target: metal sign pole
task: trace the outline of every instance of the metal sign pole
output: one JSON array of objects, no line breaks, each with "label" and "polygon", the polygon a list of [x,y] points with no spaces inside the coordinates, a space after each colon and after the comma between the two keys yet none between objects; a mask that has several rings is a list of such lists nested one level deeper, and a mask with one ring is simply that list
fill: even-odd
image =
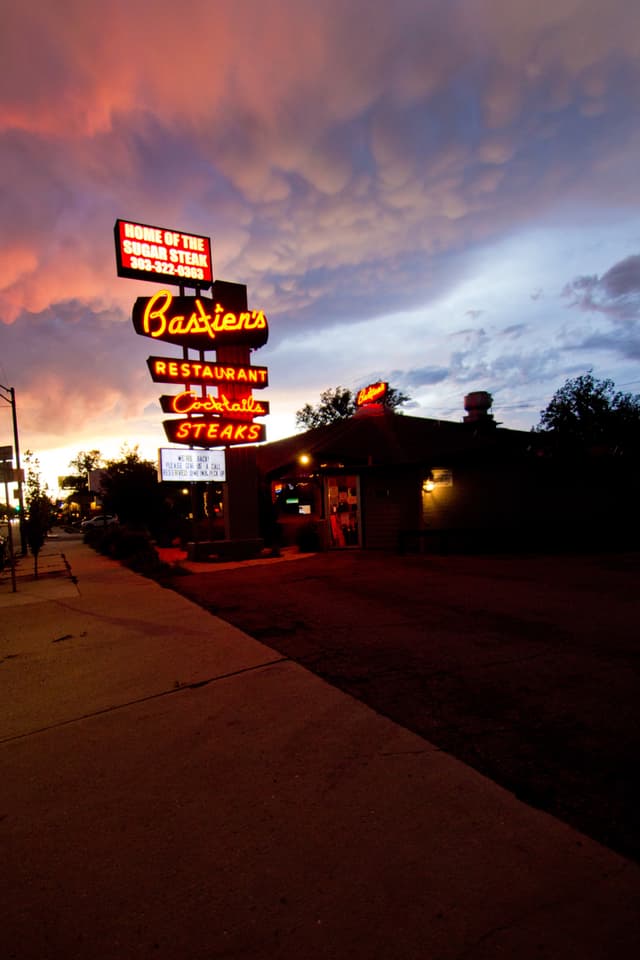
[{"label": "metal sign pole", "polygon": [[23,483],[20,459],[19,439],[15,393],[15,388],[10,388],[13,422],[14,443],[15,449],[16,469],[18,473],[18,491],[19,513],[19,525],[21,545],[21,553],[23,557],[27,555],[26,521],[24,512]]},{"label": "metal sign pole", "polygon": [[21,472],[20,455],[15,388],[5,386],[0,383],[0,391],[9,395],[7,397],[0,393],[0,398],[9,403],[12,409],[12,415],[15,455],[16,461],[16,468],[19,472],[18,477],[19,520],[19,524],[21,544],[21,552],[23,556],[27,556],[27,544],[24,509],[23,488],[23,481]]},{"label": "metal sign pole", "polygon": [[[15,564],[15,558],[13,540],[13,534],[11,520],[9,514],[7,514],[8,530],[8,536],[9,552],[12,586],[12,592],[16,592],[17,590]],[[5,495],[7,510],[9,510],[9,492],[7,479],[5,479]]]}]

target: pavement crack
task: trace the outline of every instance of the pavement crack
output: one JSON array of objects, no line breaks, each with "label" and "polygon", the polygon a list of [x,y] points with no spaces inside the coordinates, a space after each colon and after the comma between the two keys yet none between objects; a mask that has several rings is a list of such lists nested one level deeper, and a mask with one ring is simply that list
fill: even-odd
[{"label": "pavement crack", "polygon": [[20,740],[58,728],[86,720],[133,706],[189,690],[196,690],[216,682],[233,678],[248,673],[255,672],[267,667],[289,661],[289,657],[280,657],[271,660],[262,662],[258,664],[211,677],[205,680],[175,685],[169,689],[111,706],[89,713],[58,722],[23,733],[13,735],[8,737],[0,738],[0,744],[7,743]]}]

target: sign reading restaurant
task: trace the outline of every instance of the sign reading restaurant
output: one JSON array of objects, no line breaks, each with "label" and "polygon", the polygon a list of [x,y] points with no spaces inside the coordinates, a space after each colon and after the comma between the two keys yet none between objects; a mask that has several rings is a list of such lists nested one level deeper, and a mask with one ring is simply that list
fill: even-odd
[{"label": "sign reading restaurant", "polygon": [[181,285],[186,284],[208,289],[213,280],[212,260],[210,239],[199,235],[121,220],[117,220],[114,227],[116,250],[117,276]]},{"label": "sign reading restaurant", "polygon": [[181,360],[174,358],[151,356],[147,361],[152,380],[161,383],[197,383],[217,385],[222,384],[233,384],[249,386],[253,388],[263,388],[268,386],[268,368],[261,366],[241,365],[190,360]]}]

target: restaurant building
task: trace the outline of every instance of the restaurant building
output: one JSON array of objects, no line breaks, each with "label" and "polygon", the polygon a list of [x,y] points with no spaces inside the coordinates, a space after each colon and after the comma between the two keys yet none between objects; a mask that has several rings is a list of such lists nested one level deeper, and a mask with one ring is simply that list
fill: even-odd
[{"label": "restaurant building", "polygon": [[[257,448],[257,462],[267,514],[266,539],[272,538],[274,528],[281,544],[304,543],[306,549],[373,549],[430,552],[480,552],[489,550],[572,549],[622,545],[638,531],[634,471],[616,459],[589,456],[567,459],[548,457],[541,434],[499,427],[490,412],[492,399],[489,393],[477,392],[464,397],[465,416],[458,422],[421,418],[395,413],[382,404],[364,404],[353,416]],[[603,472],[615,486],[608,494],[602,487]]]}]

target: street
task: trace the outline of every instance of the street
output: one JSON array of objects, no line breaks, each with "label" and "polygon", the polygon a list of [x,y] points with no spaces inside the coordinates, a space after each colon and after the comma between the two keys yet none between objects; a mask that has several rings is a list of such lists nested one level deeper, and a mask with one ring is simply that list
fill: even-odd
[{"label": "street", "polygon": [[638,674],[638,574],[640,558],[637,554],[578,556],[405,556],[346,551],[312,556],[286,564],[254,565],[173,578],[176,590],[495,780],[528,803],[544,809],[625,855],[640,858],[639,787],[637,760],[640,749],[640,684]]}]

